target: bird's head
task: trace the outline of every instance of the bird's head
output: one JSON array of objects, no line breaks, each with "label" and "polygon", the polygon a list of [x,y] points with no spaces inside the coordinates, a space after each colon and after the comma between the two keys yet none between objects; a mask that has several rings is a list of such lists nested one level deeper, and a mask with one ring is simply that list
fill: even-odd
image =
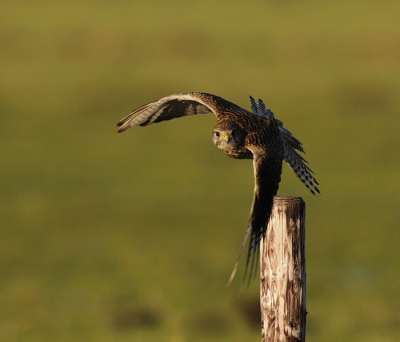
[{"label": "bird's head", "polygon": [[234,149],[238,149],[239,147],[243,145],[244,141],[245,133],[241,127],[235,123],[231,121],[226,121],[221,123],[220,123],[215,126],[212,133],[212,138],[215,145],[221,150],[226,151]]}]

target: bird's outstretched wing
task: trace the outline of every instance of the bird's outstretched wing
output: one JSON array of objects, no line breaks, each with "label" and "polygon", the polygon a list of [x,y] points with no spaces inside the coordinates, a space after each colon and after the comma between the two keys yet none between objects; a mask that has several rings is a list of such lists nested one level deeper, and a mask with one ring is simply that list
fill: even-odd
[{"label": "bird's outstretched wing", "polygon": [[117,123],[117,126],[120,126],[118,133],[124,132],[128,128],[140,125],[141,126],[146,126],[155,123],[181,117],[199,114],[205,114],[214,113],[217,117],[226,109],[241,108],[234,104],[217,96],[205,93],[195,92],[171,95],[144,105],[138,108]]},{"label": "bird's outstretched wing", "polygon": [[284,140],[284,159],[297,177],[310,192],[314,195],[320,192],[317,186],[319,184],[312,174],[313,172],[307,165],[307,161],[295,151],[295,149],[291,146]]},{"label": "bird's outstretched wing", "polygon": [[[283,158],[298,178],[311,193],[315,195],[315,192],[320,193],[319,189],[317,187],[318,183],[313,175],[313,171],[308,167],[307,162],[302,156],[297,153],[297,151],[305,153],[301,142],[292,135],[288,130],[283,127],[283,123],[279,120],[275,118],[278,127],[280,131],[284,150]],[[258,104],[250,95],[250,101],[252,112],[257,115],[265,117],[268,119],[274,118],[273,112],[269,109],[268,110],[261,99],[258,100]]]},{"label": "bird's outstretched wing", "polygon": [[261,147],[252,145],[247,147],[253,154],[253,162],[255,182],[254,194],[249,221],[246,229],[245,234],[235,266],[228,282],[228,286],[232,281],[236,272],[241,254],[246,244],[247,239],[250,237],[249,246],[246,263],[246,270],[244,274],[244,280],[247,274],[249,268],[249,282],[255,274],[255,270],[257,266],[257,258],[260,242],[265,233],[273,205],[273,199],[277,192],[281,178],[282,166],[282,156],[277,149],[275,154],[269,154]]}]

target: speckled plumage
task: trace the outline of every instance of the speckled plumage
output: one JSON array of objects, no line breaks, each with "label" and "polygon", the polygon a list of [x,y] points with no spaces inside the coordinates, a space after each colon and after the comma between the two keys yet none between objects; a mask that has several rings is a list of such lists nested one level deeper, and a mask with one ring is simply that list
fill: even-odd
[{"label": "speckled plumage", "polygon": [[[311,193],[315,195],[315,192],[320,193],[319,189],[317,187],[318,183],[312,174],[314,172],[306,165],[307,161],[295,151],[297,150],[304,153],[305,153],[301,142],[294,137],[293,137],[291,133],[283,127],[283,123],[279,120],[275,118],[275,120],[280,130],[284,151],[284,159],[295,174]],[[252,111],[255,114],[270,119],[274,118],[273,112],[265,107],[265,105],[261,99],[259,99],[257,104],[254,99],[250,96],[250,100]]]},{"label": "speckled plumage", "polygon": [[314,183],[318,184],[310,174],[311,170],[304,164],[305,160],[294,150],[296,149],[303,152],[300,142],[292,136],[265,106],[260,99],[258,104],[250,97],[251,105],[253,113],[217,96],[205,93],[193,92],[189,93],[175,94],[144,105],[136,109],[129,115],[118,122],[119,134],[132,126],[146,126],[150,124],[190,115],[214,113],[217,119],[217,125],[213,128],[212,139],[215,145],[229,157],[243,159],[253,159],[255,186],[253,201],[249,220],[240,252],[229,282],[230,283],[234,277],[240,256],[250,234],[249,252],[247,256],[246,271],[251,261],[249,280],[251,278],[253,270],[256,265],[254,259],[261,240],[265,233],[273,204],[273,197],[277,194],[282,170],[282,161],[285,160],[303,183],[314,193],[312,189],[319,192]]}]

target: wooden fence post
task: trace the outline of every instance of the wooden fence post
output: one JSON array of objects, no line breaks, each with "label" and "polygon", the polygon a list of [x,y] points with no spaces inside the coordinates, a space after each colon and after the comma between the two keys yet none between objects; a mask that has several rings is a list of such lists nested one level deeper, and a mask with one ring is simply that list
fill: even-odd
[{"label": "wooden fence post", "polygon": [[262,337],[262,342],[283,342],[305,341],[306,315],[306,282],[305,259],[305,203],[301,197],[275,197],[273,208],[266,233],[260,247],[260,263],[261,279],[260,294]]}]

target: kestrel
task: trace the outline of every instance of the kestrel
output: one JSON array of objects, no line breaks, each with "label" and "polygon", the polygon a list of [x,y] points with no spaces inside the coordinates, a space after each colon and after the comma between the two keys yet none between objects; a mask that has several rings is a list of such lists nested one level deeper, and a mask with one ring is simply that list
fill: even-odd
[{"label": "kestrel", "polygon": [[240,257],[247,240],[250,234],[250,240],[247,258],[245,276],[251,259],[249,279],[251,279],[254,267],[256,267],[255,258],[260,242],[266,231],[273,204],[273,199],[278,190],[282,169],[282,163],[284,159],[299,179],[311,193],[319,192],[317,187],[318,183],[312,175],[312,171],[306,164],[306,160],[296,152],[304,152],[301,142],[292,136],[290,132],[284,128],[282,122],[276,119],[271,111],[266,108],[262,100],[256,101],[250,96],[252,113],[218,96],[206,93],[192,92],[171,95],[141,106],[117,123],[120,127],[117,133],[122,133],[128,128],[136,126],[145,126],[155,123],[185,116],[214,113],[217,119],[217,123],[212,132],[212,139],[215,145],[229,157],[241,159],[253,159],[255,183],[254,195],[249,220],[236,264],[228,283],[234,278]]}]

